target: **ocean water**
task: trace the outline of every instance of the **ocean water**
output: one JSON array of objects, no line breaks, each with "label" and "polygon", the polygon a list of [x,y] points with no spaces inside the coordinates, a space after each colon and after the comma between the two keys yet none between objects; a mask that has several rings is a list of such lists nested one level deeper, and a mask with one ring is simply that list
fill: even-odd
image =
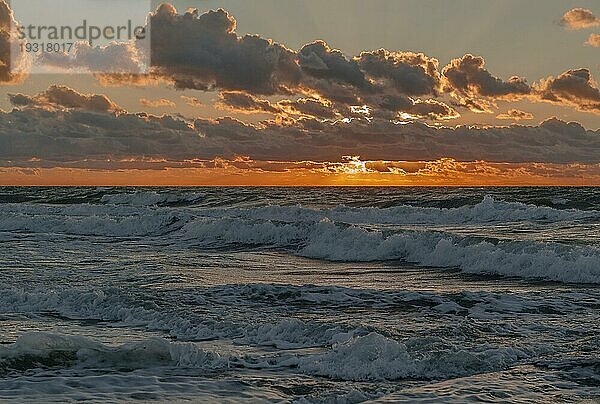
[{"label": "ocean water", "polygon": [[586,188],[198,188],[190,189],[90,188],[0,188],[0,402],[61,402],[85,399],[104,402],[197,400],[312,403],[407,402],[595,402],[600,399],[600,189]]}]

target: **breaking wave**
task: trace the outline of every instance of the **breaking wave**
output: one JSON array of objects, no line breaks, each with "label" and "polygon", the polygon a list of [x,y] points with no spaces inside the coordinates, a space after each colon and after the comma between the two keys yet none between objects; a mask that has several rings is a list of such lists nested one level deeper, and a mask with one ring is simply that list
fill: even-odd
[{"label": "breaking wave", "polygon": [[182,229],[185,238],[207,246],[219,246],[235,244],[282,248],[304,257],[334,261],[351,261],[362,262],[398,260],[429,267],[456,268],[468,273],[489,274],[575,283],[600,283],[600,250],[594,247],[569,246],[563,244],[532,241],[502,241],[456,236],[441,232],[423,231],[397,231],[371,230],[359,226],[339,224],[328,220],[312,223],[283,223],[234,219],[198,219],[189,223]]},{"label": "breaking wave", "polygon": [[267,206],[248,209],[238,209],[234,208],[211,210],[202,213],[207,216],[232,217],[251,219],[273,220],[285,222],[330,220],[340,222],[359,224],[432,224],[441,225],[533,221],[557,221],[591,219],[600,220],[600,212],[592,210],[586,211],[574,209],[558,209],[515,202],[499,201],[490,196],[486,196],[482,201],[474,205],[466,205],[454,208],[445,208],[423,207],[404,205],[387,208],[365,207],[356,208],[344,206],[340,206],[330,209],[314,209],[298,206]]},{"label": "breaking wave", "polygon": [[[132,194],[105,195],[110,204],[101,205],[83,204],[68,206],[24,204],[0,204],[0,232],[50,233],[112,237],[155,237],[172,243],[203,248],[272,248],[308,258],[336,261],[402,261],[421,266],[459,269],[467,273],[488,274],[574,283],[600,283],[600,249],[589,245],[571,245],[532,240],[502,240],[492,237],[467,237],[444,231],[443,225],[469,224],[474,225],[527,221],[576,223],[582,220],[586,225],[599,219],[599,211],[563,210],[511,202],[499,202],[488,196],[478,204],[449,209],[407,206],[388,208],[353,208],[342,206],[332,209],[317,209],[292,206],[270,206],[242,209],[238,208],[216,209],[189,207],[158,207],[162,203],[175,203],[170,194]],[[202,197],[198,194],[185,196],[191,200]],[[439,231],[427,230],[431,226],[442,226]]]},{"label": "breaking wave", "polygon": [[54,312],[66,318],[108,321],[116,325],[142,327],[148,330],[165,332],[178,340],[197,341],[209,340],[219,338],[232,339],[241,343],[256,346],[272,346],[284,349],[316,347],[343,341],[365,330],[353,329],[325,323],[300,321],[296,319],[283,319],[276,323],[258,324],[249,324],[245,321],[236,322],[189,314],[179,314],[171,308],[161,307],[151,303],[150,299],[139,301],[115,288],[99,291],[74,290],[56,291],[38,291],[4,290],[0,298],[0,313],[20,312],[35,313]]},{"label": "breaking wave", "polygon": [[[302,373],[339,380],[364,381],[414,379],[439,380],[504,369],[524,358],[529,358],[527,353],[515,348],[501,348],[483,345],[469,351],[450,346],[440,350],[435,341],[412,341],[400,342],[389,338],[375,332],[347,339],[317,353],[305,352],[298,354],[293,351],[283,352],[276,356],[260,353],[242,355],[203,348],[200,344],[191,342],[175,342],[156,337],[114,346],[104,344],[84,336],[37,332],[29,332],[22,335],[12,344],[0,347],[0,374],[11,374],[36,369],[70,368],[79,369],[115,369],[121,371],[156,368],[176,368],[199,369],[205,372],[222,372],[231,367],[245,367],[254,369],[283,368],[296,368]],[[430,352],[423,355],[411,345],[429,343]]]},{"label": "breaking wave", "polygon": [[0,373],[5,373],[40,368],[65,367],[96,368],[106,369],[111,368],[131,370],[164,366],[196,368],[202,368],[208,370],[217,370],[227,366],[227,358],[216,353],[203,350],[193,343],[171,342],[161,338],[152,338],[142,341],[129,343],[118,346],[109,346],[95,341],[89,338],[81,336],[46,333],[30,332],[22,335],[12,344],[0,348]]},{"label": "breaking wave", "polygon": [[309,374],[343,380],[363,381],[411,379],[444,379],[464,376],[472,374],[494,371],[505,368],[529,356],[525,352],[512,348],[500,348],[483,345],[472,351],[450,349],[431,352],[424,356],[418,357],[412,352],[407,345],[374,332],[364,336],[357,337],[337,345],[330,351],[323,354],[304,357],[299,360],[298,366],[301,371]]}]

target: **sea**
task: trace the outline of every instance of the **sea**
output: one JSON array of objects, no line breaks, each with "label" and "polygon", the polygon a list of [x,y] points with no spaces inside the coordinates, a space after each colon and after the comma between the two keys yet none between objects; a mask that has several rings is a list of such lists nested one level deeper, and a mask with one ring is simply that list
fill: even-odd
[{"label": "sea", "polygon": [[449,403],[482,402],[524,403],[599,402],[600,394],[600,188],[26,188],[0,188],[0,402],[259,402],[338,403],[380,402]]}]

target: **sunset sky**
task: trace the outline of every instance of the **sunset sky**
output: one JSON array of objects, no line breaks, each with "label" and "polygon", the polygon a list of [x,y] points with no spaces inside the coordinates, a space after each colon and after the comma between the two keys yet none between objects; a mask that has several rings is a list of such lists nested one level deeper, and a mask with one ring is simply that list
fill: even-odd
[{"label": "sunset sky", "polygon": [[[150,75],[108,74],[14,74],[0,65],[0,185],[600,185],[600,34],[600,4],[596,1],[541,0],[537,1],[426,0],[238,1],[179,1],[169,4],[153,3]],[[138,62],[136,43],[79,50],[75,62],[92,68],[107,56],[115,66],[129,66]],[[0,60],[9,65],[9,40],[6,34],[0,38]],[[0,8],[2,31],[10,31],[10,10],[4,3]],[[74,60],[57,56],[53,63],[66,65]]]}]

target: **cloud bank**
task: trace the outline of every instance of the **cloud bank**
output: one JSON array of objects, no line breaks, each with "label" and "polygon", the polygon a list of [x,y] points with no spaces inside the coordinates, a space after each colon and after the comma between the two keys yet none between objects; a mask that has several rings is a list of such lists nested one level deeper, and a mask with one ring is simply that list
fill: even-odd
[{"label": "cloud bank", "polygon": [[519,126],[478,128],[462,126],[455,128],[436,128],[417,122],[402,124],[383,119],[362,119],[322,121],[312,116],[324,114],[319,110],[327,105],[316,106],[300,101],[295,104],[279,103],[264,105],[254,98],[247,98],[245,93],[226,94],[222,100],[237,108],[273,109],[287,113],[286,108],[299,115],[296,120],[267,120],[260,124],[251,125],[232,118],[186,120],[180,117],[166,115],[159,117],[143,113],[135,114],[126,112],[105,96],[81,93],[66,87],[54,86],[34,97],[16,93],[10,97],[16,108],[12,111],[0,113],[0,160],[7,162],[47,161],[59,165],[69,161],[120,159],[159,159],[171,161],[192,161],[196,159],[233,158],[246,155],[255,160],[282,160],[339,161],[341,156],[358,155],[369,160],[396,160],[417,161],[450,158],[462,161],[570,163],[597,163],[600,159],[600,131],[588,131],[578,124],[551,119],[538,126]]}]

